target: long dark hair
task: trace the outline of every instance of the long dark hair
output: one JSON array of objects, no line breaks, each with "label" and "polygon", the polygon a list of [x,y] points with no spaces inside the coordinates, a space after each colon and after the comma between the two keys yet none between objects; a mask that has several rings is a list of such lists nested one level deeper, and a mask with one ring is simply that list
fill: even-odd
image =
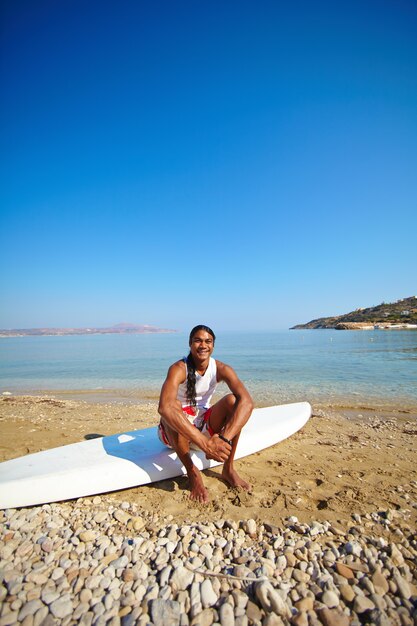
[{"label": "long dark hair", "polygon": [[[195,387],[196,383],[196,372],[194,360],[190,351],[186,359],[187,371],[187,388],[186,392],[188,401],[189,401],[191,406],[196,407],[196,391]],[[208,333],[212,336],[214,344],[216,338],[214,333],[212,329],[205,325],[196,325],[191,331],[189,337],[189,344],[190,346],[194,335],[199,331],[204,331]]]}]

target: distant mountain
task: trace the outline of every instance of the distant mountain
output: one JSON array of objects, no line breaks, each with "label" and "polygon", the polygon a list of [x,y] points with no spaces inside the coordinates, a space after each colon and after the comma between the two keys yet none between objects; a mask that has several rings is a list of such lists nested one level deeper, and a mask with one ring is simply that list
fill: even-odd
[{"label": "distant mountain", "polygon": [[79,335],[108,334],[139,334],[162,333],[173,333],[177,330],[159,328],[159,327],[147,325],[138,325],[124,322],[110,327],[98,328],[43,328],[21,329],[4,329],[0,330],[0,337],[15,336],[50,336]]},{"label": "distant mountain", "polygon": [[412,296],[393,303],[387,303],[383,302],[376,306],[368,308],[360,308],[346,314],[338,316],[321,318],[313,320],[305,324],[296,325],[291,329],[332,329],[345,330],[364,329],[378,327],[383,329],[402,328],[410,328],[417,327],[417,296]]}]

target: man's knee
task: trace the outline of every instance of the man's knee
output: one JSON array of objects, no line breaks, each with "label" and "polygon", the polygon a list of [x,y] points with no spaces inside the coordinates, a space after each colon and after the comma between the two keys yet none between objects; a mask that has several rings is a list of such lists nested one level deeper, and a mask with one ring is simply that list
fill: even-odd
[{"label": "man's knee", "polygon": [[165,424],[165,430],[168,439],[172,448],[178,453],[188,453],[190,448],[190,443],[188,439],[179,433],[175,430]]},{"label": "man's knee", "polygon": [[236,396],[232,393],[228,393],[224,398],[226,405],[229,410],[233,410],[236,404],[237,400]]},{"label": "man's knee", "polygon": [[[234,411],[237,401],[236,396],[232,393],[228,393],[223,399],[226,405],[227,411],[229,415]],[[244,405],[245,403],[245,408],[250,414],[254,408],[254,404],[252,399],[249,395],[247,400],[245,398]]]}]

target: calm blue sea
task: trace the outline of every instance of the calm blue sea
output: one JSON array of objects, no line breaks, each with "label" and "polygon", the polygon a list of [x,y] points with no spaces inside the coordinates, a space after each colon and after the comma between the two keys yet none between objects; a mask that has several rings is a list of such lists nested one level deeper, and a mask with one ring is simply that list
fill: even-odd
[{"label": "calm blue sea", "polygon": [[[258,406],[308,399],[328,403],[343,401],[355,404],[372,401],[417,404],[417,331],[347,331],[312,330],[246,333],[218,333],[215,357],[233,366],[252,394]],[[156,399],[168,367],[173,361],[187,353],[187,334],[180,333],[148,335],[115,335],[0,338],[0,392],[35,393],[58,390],[94,390],[107,398],[137,401]]]}]

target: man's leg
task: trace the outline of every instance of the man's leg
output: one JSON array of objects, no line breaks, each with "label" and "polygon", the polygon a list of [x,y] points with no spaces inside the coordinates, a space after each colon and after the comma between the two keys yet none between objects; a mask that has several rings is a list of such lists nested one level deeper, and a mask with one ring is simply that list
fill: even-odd
[{"label": "man's leg", "polygon": [[190,454],[190,445],[187,439],[172,429],[164,421],[163,423],[165,432],[172,448],[173,448],[186,469],[190,484],[190,498],[205,503],[209,501],[209,497],[208,492],[204,485],[200,471],[196,468],[191,459]]},{"label": "man's leg", "polygon": [[[228,394],[212,406],[209,422],[210,427],[215,433],[220,433],[232,416],[234,411],[235,405],[237,400],[234,394]],[[239,432],[233,439],[231,452],[228,459],[224,464],[222,474],[223,479],[233,487],[241,487],[247,490],[250,490],[250,484],[239,476],[234,468],[234,458],[240,434]]]}]

